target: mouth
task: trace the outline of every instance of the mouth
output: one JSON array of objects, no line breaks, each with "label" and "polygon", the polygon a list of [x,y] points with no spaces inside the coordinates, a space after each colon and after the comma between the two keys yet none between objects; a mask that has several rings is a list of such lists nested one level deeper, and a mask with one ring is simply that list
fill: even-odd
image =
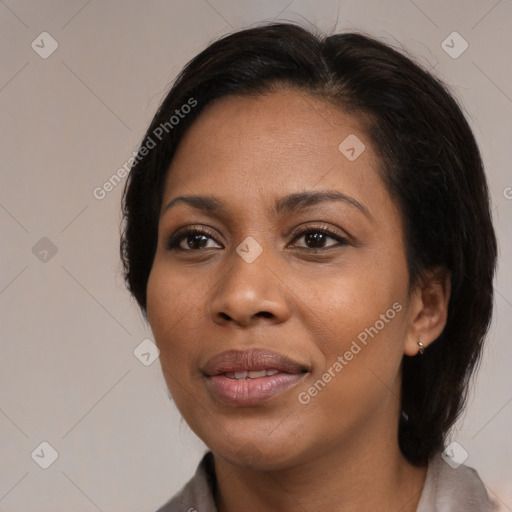
[{"label": "mouth", "polygon": [[262,370],[243,371],[233,372],[227,372],[223,374],[228,378],[233,379],[240,380],[251,379],[257,379],[268,376],[272,376],[276,374],[280,373],[280,371],[276,369],[266,369]]},{"label": "mouth", "polygon": [[225,404],[233,406],[253,406],[270,400],[290,389],[298,384],[310,370],[308,366],[297,362],[283,355],[273,351],[252,349],[243,351],[233,350],[220,353],[209,360],[203,369],[208,389],[213,398]]}]

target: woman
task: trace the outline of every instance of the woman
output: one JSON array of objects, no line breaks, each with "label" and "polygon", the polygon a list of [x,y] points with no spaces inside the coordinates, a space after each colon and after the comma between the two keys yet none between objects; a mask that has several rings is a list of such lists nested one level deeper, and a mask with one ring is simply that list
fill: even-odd
[{"label": "woman", "polygon": [[160,511],[233,512],[306,510],[367,511],[491,511],[494,507],[477,472],[463,465],[464,448],[454,443],[444,453],[448,432],[463,408],[470,378],[478,362],[491,316],[496,252],[486,181],[477,145],[460,108],[441,83],[393,48],[361,34],[342,34],[323,38],[293,24],[273,24],[234,33],[211,44],[184,68],[150,125],[125,189],[122,252],[128,286],[152,327],[168,389],[189,427],[210,447],[191,482]]}]

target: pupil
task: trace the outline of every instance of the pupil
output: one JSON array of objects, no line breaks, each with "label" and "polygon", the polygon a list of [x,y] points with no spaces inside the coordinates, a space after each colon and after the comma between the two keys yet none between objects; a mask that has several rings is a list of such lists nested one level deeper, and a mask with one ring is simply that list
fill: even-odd
[{"label": "pupil", "polygon": [[308,246],[313,247],[322,247],[323,245],[325,234],[316,232],[318,233],[308,234],[306,236],[306,242]]},{"label": "pupil", "polygon": [[[207,238],[205,235],[199,234],[198,234],[190,236],[187,241],[187,245],[192,249],[197,248],[202,248],[206,246],[207,242]],[[198,246],[196,246],[196,242],[198,242]]]}]

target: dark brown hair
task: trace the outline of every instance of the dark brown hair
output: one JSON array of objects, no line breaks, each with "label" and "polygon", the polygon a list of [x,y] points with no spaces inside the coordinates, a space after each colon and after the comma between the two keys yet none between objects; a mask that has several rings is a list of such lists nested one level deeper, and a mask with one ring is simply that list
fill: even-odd
[{"label": "dark brown hair", "polygon": [[[447,434],[464,406],[469,382],[481,355],[483,341],[490,322],[493,303],[493,285],[497,248],[491,217],[487,185],[480,154],[472,132],[458,104],[441,82],[400,52],[370,37],[355,33],[320,36],[294,24],[276,23],[239,31],[214,42],[189,62],[179,75],[150,125],[129,175],[123,197],[124,222],[121,243],[121,253],[127,286],[146,315],[146,288],[157,244],[157,231],[165,178],[176,149],[186,130],[208,104],[222,96],[265,93],[277,86],[299,89],[329,101],[338,108],[367,120],[365,126],[381,160],[381,173],[402,214],[411,287],[419,281],[424,270],[440,266],[451,271],[451,294],[446,327],[437,340],[420,356],[403,358],[402,411],[398,435],[400,447],[407,460],[423,465],[434,452],[442,449]],[[182,110],[187,104],[195,107]]]}]

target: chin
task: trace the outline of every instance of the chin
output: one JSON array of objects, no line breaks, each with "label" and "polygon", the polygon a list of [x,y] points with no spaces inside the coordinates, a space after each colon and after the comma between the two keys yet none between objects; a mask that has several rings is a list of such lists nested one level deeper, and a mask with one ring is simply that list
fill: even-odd
[{"label": "chin", "polygon": [[292,466],[305,457],[305,443],[301,442],[299,436],[286,432],[279,436],[267,436],[262,432],[258,435],[240,435],[240,430],[238,433],[234,433],[229,440],[225,439],[203,440],[215,455],[236,466],[260,471],[281,470]]}]

